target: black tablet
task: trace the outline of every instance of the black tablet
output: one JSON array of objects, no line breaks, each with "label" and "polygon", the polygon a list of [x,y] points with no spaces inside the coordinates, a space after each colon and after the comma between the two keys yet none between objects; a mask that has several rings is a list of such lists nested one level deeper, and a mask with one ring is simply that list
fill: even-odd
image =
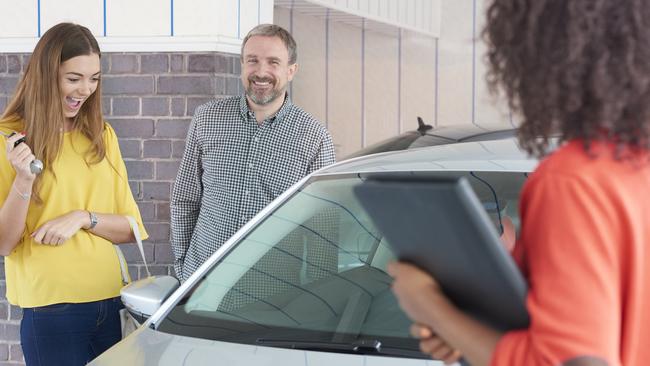
[{"label": "black tablet", "polygon": [[355,194],[378,229],[387,239],[397,257],[401,260],[413,263],[434,276],[450,299],[460,308],[476,318],[500,330],[520,329],[528,326],[529,318],[525,305],[527,286],[509,253],[503,248],[497,233],[488,216],[466,179],[462,177],[452,177],[446,178],[405,174],[366,175],[364,182],[354,188]]}]

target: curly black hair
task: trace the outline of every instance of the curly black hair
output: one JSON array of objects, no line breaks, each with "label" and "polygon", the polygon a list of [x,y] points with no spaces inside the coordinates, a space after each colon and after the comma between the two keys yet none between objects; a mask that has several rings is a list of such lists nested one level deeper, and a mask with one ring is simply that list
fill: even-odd
[{"label": "curly black hair", "polygon": [[487,79],[491,92],[497,94],[503,89],[511,109],[524,117],[519,132],[520,143],[529,153],[541,156],[547,152],[550,137],[557,134],[562,141],[578,138],[584,140],[587,150],[591,142],[604,139],[616,142],[620,145],[649,150],[650,116],[650,0],[493,0],[487,11],[487,23],[482,35],[488,46],[487,58],[489,66]]}]

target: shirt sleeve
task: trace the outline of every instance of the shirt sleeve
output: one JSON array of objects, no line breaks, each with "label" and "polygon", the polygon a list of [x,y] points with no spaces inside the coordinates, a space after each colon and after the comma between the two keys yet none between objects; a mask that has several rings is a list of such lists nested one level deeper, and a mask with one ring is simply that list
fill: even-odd
[{"label": "shirt sleeve", "polygon": [[7,157],[6,148],[6,138],[1,136],[0,137],[0,202],[4,203],[8,195],[12,185],[15,178],[15,171],[11,165]]},{"label": "shirt sleeve", "polygon": [[324,136],[321,140],[316,154],[314,158],[311,162],[308,168],[308,174],[313,172],[324,167],[335,163],[335,153],[333,144],[332,139],[329,133],[325,129]]},{"label": "shirt sleeve", "polygon": [[112,127],[107,123],[105,123],[105,131],[106,151],[107,157],[118,173],[115,178],[115,185],[116,189],[115,193],[117,210],[114,214],[134,217],[138,225],[142,240],[146,240],[149,237],[142,220],[138,205],[136,203],[129,185],[128,179],[128,175],[125,163],[122,157],[117,136]]},{"label": "shirt sleeve", "polygon": [[[0,201],[3,204],[11,189],[16,173],[7,157],[6,148],[6,137],[0,135]],[[0,130],[6,134],[9,134],[14,131],[20,131],[22,128],[22,124],[15,122],[11,123],[4,123],[0,124]]]},{"label": "shirt sleeve", "polygon": [[190,125],[186,142],[185,150],[179,168],[172,192],[170,205],[171,215],[171,246],[175,258],[174,267],[177,277],[182,280],[182,270],[186,254],[189,248],[192,235],[198,219],[203,191],[202,182],[202,172],[201,151],[198,139],[198,123],[201,113],[197,110]]},{"label": "shirt sleeve", "polygon": [[620,238],[618,234],[616,202],[609,193],[587,178],[557,175],[532,177],[523,192],[521,205],[522,223],[521,242],[526,258],[525,262],[529,283],[527,305],[531,318],[531,324],[528,329],[506,333],[499,342],[493,355],[491,365],[558,365],[575,358],[586,356],[595,357],[607,361],[610,366],[621,365],[618,356],[622,310],[620,280]]}]

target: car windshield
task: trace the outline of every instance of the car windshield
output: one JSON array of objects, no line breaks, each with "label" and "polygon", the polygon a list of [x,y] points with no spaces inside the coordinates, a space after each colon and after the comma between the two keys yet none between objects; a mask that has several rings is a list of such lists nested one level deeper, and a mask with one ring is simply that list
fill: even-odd
[{"label": "car windshield", "polygon": [[[239,343],[286,346],[285,341],[293,347],[298,342],[353,344],[357,342],[380,342],[384,350],[403,350],[399,354],[409,357],[421,357],[416,341],[409,336],[408,330],[411,323],[400,309],[390,289],[391,279],[386,272],[387,263],[395,259],[390,244],[379,233],[353,193],[353,187],[361,183],[363,176],[355,175],[313,178],[256,226],[207,272],[161,322],[158,328],[161,332]],[[444,176],[466,176],[500,233],[504,226],[501,222],[507,218],[516,232],[518,225],[517,202],[520,189],[526,178],[526,173],[486,172],[443,172]],[[436,233],[430,233],[433,241]]]}]

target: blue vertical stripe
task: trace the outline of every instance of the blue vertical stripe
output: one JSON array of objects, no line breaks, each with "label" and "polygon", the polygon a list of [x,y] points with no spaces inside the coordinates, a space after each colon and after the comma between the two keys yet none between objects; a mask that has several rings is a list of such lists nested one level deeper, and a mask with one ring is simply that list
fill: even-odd
[{"label": "blue vertical stripe", "polygon": [[438,119],[439,97],[439,39],[435,37],[435,71],[434,94],[434,126],[437,127],[438,125]]},{"label": "blue vertical stripe", "polygon": [[170,35],[173,36],[174,36],[174,0],[171,0],[170,3],[171,8],[170,11]]},{"label": "blue vertical stripe", "polygon": [[365,98],[365,37],[366,29],[365,18],[363,18],[362,21],[361,46],[361,136],[362,134],[361,148],[365,147],[366,143],[366,133]]},{"label": "blue vertical stripe", "polygon": [[398,28],[398,59],[397,82],[397,92],[398,96],[397,99],[398,103],[397,107],[398,135],[402,130],[401,106],[402,96],[402,81],[401,77],[402,73],[402,28]]},{"label": "blue vertical stripe", "polygon": [[241,38],[241,0],[238,0],[237,5],[237,36],[240,40]]},{"label": "blue vertical stripe", "polygon": [[107,33],[107,11],[106,0],[103,0],[103,36],[106,37]]},{"label": "blue vertical stripe", "polygon": [[476,0],[473,0],[472,19],[473,19],[472,26],[472,107],[472,111],[471,116],[472,124],[477,125],[476,118]]},{"label": "blue vertical stripe", "polygon": [[41,35],[41,4],[40,0],[38,0],[37,3],[37,36],[40,37]]},{"label": "blue vertical stripe", "polygon": [[329,45],[330,37],[330,32],[329,28],[330,24],[330,11],[329,7],[326,11],[325,30],[325,123],[326,129],[329,125],[329,51],[330,43]]}]

